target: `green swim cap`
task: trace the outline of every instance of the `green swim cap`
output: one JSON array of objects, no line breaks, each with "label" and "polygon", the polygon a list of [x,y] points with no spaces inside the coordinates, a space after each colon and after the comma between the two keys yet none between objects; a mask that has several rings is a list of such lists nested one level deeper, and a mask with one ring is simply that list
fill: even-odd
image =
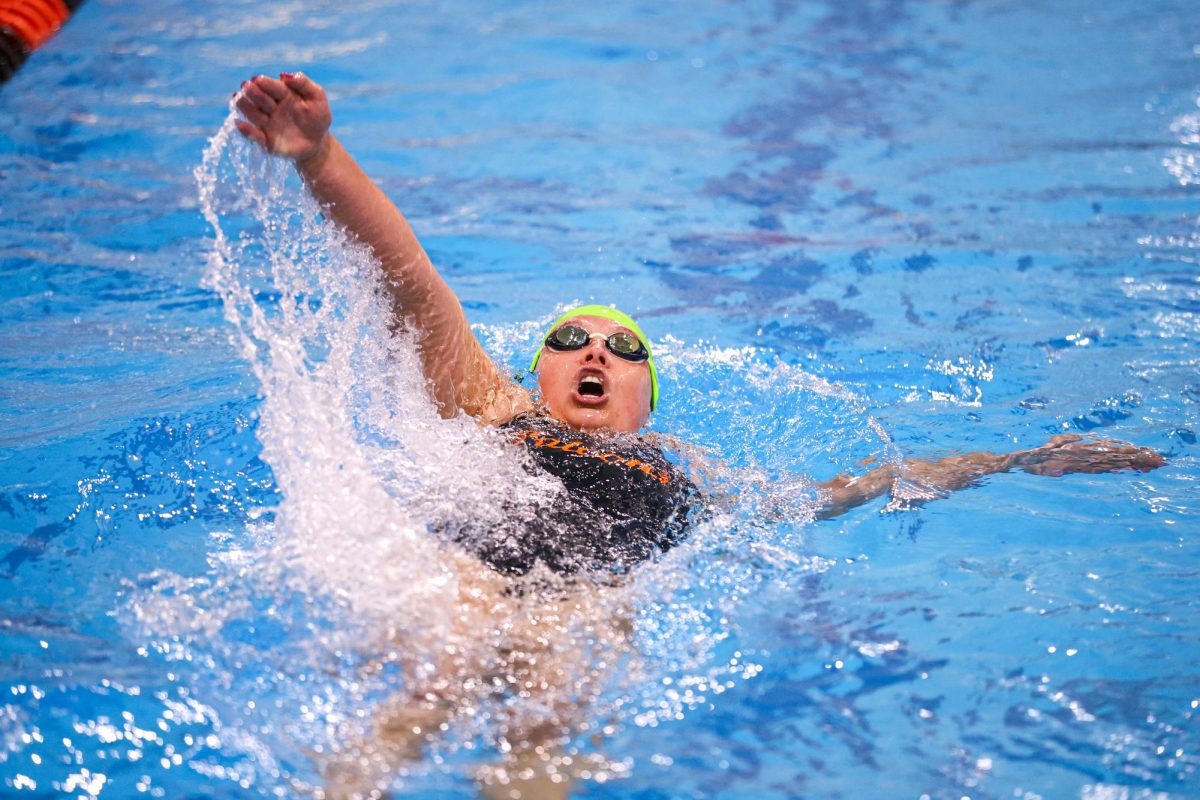
[{"label": "green swim cap", "polygon": [[[649,355],[647,361],[651,383],[651,412],[657,407],[658,393],[657,373],[651,348],[649,341],[637,323],[628,315],[614,307],[598,305],[585,305],[570,309],[554,321],[542,338],[541,343],[552,332],[568,319],[578,316],[594,316],[610,320],[631,330],[641,342]],[[529,368],[530,373],[536,370],[544,345],[540,343]]]}]

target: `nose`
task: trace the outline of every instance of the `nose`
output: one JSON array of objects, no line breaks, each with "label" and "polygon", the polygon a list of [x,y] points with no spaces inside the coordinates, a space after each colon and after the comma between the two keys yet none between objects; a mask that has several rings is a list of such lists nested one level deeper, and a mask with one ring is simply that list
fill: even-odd
[{"label": "nose", "polygon": [[584,361],[587,363],[595,361],[602,365],[607,366],[608,362],[608,355],[605,340],[599,336],[593,336],[586,348]]}]

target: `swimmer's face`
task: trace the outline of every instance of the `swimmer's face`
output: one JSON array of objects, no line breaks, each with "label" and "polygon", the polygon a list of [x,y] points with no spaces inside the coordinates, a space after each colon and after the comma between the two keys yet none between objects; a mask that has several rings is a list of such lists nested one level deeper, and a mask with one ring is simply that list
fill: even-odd
[{"label": "swimmer's face", "polygon": [[[649,368],[646,362],[634,363],[615,356],[599,338],[593,338],[583,349],[560,352],[544,346],[538,364],[538,387],[551,416],[578,430],[608,429],[619,432],[637,432],[646,422],[650,414],[651,386]],[[559,325],[574,324],[591,333],[600,333],[606,337],[619,331],[636,335],[633,331],[611,320],[592,316],[576,316]]]}]

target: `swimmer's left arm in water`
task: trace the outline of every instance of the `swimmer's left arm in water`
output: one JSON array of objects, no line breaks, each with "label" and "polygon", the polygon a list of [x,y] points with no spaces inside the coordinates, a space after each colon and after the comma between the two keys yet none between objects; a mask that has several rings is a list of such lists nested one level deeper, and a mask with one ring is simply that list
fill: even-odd
[{"label": "swimmer's left arm in water", "polygon": [[1004,454],[974,452],[949,456],[936,460],[913,460],[881,466],[860,476],[841,475],[818,486],[822,491],[822,503],[817,513],[819,519],[834,517],[890,492],[892,499],[884,510],[911,508],[979,483],[983,477],[1016,469],[1037,475],[1060,476],[1072,473],[1101,473],[1131,470],[1143,472],[1158,468],[1165,463],[1165,458],[1153,450],[1113,440],[1093,440],[1074,435],[1059,435],[1041,447]]}]

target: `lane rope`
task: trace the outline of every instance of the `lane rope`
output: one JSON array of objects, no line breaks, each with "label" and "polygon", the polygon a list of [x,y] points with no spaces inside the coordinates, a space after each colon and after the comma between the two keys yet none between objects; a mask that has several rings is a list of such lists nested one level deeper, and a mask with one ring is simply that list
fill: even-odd
[{"label": "lane rope", "polygon": [[30,54],[56,33],[83,0],[0,0],[0,83],[6,82],[28,58]]}]

